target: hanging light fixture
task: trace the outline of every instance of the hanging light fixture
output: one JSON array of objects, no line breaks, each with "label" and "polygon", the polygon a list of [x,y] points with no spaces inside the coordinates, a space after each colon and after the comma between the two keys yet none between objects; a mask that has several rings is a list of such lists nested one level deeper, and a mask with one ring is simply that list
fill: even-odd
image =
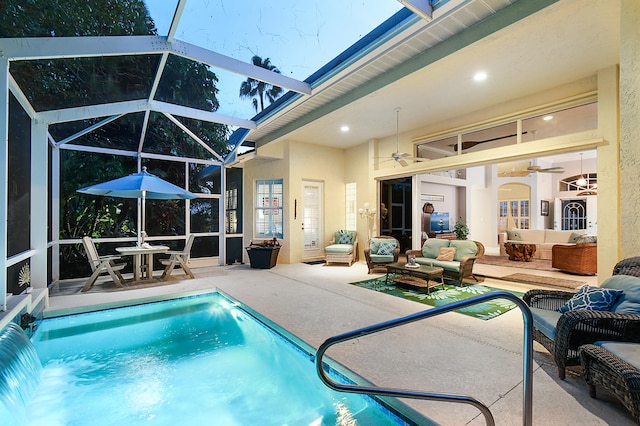
[{"label": "hanging light fixture", "polygon": [[582,161],[583,157],[583,153],[581,153],[581,158],[580,162],[581,168],[580,177],[577,181],[576,179],[576,185],[580,187],[580,189],[585,188],[587,185],[587,179],[584,177],[583,172],[583,167],[582,169],[583,163]]}]

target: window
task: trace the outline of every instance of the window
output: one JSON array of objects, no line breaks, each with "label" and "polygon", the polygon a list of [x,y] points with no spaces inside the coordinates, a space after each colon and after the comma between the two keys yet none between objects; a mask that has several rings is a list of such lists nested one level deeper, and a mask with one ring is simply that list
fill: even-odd
[{"label": "window", "polygon": [[255,235],[259,238],[283,238],[283,179],[275,180],[260,180],[256,182],[256,198],[255,202],[256,210],[255,221],[256,229]]},{"label": "window", "polygon": [[353,183],[347,183],[345,188],[346,196],[346,216],[345,229],[350,230],[354,230],[358,228],[356,223],[357,217],[356,200],[357,190],[357,185],[354,181]]}]

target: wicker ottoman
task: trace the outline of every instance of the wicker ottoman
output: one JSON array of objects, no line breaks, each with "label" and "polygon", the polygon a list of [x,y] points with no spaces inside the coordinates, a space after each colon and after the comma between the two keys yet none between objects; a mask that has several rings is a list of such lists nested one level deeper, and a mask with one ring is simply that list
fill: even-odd
[{"label": "wicker ottoman", "polygon": [[613,394],[632,414],[636,421],[640,423],[640,370],[614,353],[630,355],[634,357],[634,362],[640,361],[640,344],[636,343],[614,342],[598,342],[598,345],[587,344],[580,347],[581,362],[584,368],[584,377],[589,387],[591,397],[596,398],[596,385],[602,386]]}]

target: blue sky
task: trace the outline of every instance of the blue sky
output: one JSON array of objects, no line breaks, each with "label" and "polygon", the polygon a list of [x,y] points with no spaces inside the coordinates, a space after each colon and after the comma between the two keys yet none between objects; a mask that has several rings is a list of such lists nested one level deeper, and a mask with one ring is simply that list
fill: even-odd
[{"label": "blue sky", "polygon": [[[305,79],[363,36],[401,9],[402,5],[397,0],[307,0],[275,0],[267,1],[245,0],[189,0],[176,34],[176,38],[249,63],[254,54],[268,59],[279,68],[282,74],[301,80]],[[238,95],[240,84],[247,78],[214,68],[220,80],[218,87],[220,91],[218,96],[221,106],[218,112],[249,119],[255,114],[250,100],[241,100]],[[173,0],[145,0],[160,34],[166,34],[177,2]]]}]

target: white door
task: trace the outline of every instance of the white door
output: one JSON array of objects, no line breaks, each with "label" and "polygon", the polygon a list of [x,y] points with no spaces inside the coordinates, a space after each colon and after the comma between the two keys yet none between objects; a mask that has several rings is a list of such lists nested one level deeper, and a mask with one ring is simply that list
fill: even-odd
[{"label": "white door", "polygon": [[322,239],[323,231],[322,227],[323,221],[322,212],[323,186],[322,182],[303,181],[303,202],[301,207],[302,217],[303,245],[302,259],[318,258],[323,256],[323,243]]}]

